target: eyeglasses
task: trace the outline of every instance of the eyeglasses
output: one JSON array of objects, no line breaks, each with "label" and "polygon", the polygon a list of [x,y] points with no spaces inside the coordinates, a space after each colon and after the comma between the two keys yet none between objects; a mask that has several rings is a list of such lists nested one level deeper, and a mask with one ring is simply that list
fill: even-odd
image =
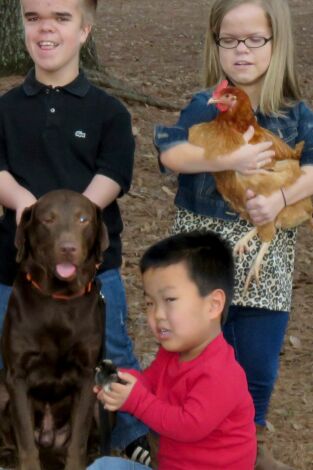
[{"label": "eyeglasses", "polygon": [[240,43],[246,44],[245,45],[248,49],[254,48],[258,48],[262,47],[266,44],[271,40],[272,40],[272,37],[267,38],[258,36],[251,36],[244,39],[238,39],[229,37],[215,38],[215,43],[220,47],[227,49],[232,49],[237,48]]}]

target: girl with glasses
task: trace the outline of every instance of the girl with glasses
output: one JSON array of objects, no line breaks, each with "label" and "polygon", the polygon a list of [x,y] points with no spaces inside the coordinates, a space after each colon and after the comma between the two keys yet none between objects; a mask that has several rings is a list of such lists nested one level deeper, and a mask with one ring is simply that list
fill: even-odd
[{"label": "girl with glasses", "polygon": [[[274,153],[269,142],[253,145],[248,143],[254,134],[250,128],[245,134],[246,144],[230,154],[216,160],[206,159],[204,149],[188,142],[188,130],[193,125],[213,120],[218,112],[216,108],[207,104],[216,85],[224,78],[247,93],[259,124],[276,134],[293,148],[298,142],[305,141],[300,163],[303,173],[291,186],[274,192],[267,197],[247,191],[247,207],[251,220],[258,226],[273,220],[283,208],[313,194],[313,113],[301,99],[295,68],[291,18],[287,0],[212,0],[210,7],[204,57],[204,91],[197,93],[182,111],[176,124],[172,127],[156,126],[155,143],[160,153],[160,161],[162,165],[178,174],[178,188],[175,200],[177,208],[173,231],[177,233],[195,230],[213,230],[225,237],[233,247],[241,237],[252,229],[252,225],[232,210],[217,191],[212,173],[227,170],[231,170],[245,174],[257,173],[270,161]],[[282,463],[274,458],[264,445],[266,416],[279,367],[279,355],[282,347],[291,305],[292,275],[294,265],[296,230],[278,230],[267,255],[263,260],[259,283],[252,283],[245,294],[244,287],[247,270],[260,246],[260,241],[257,237],[253,239],[248,253],[236,258],[236,279],[234,296],[227,321],[223,329],[226,339],[234,348],[237,359],[246,372],[250,392],[254,402],[258,439],[258,455],[255,470],[294,470],[291,466]]]}]

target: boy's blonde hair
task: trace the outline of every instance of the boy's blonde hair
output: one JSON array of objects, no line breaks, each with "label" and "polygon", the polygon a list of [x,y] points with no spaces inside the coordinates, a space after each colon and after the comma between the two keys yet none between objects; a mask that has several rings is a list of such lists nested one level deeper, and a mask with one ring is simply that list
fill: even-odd
[{"label": "boy's blonde hair", "polygon": [[260,100],[260,111],[265,114],[280,114],[283,107],[291,105],[296,100],[300,99],[300,91],[295,70],[295,63],[294,44],[290,11],[287,0],[213,0],[210,7],[209,16],[209,21],[206,38],[204,54],[204,63],[203,78],[205,87],[209,87],[214,85],[222,79],[226,78],[220,64],[218,48],[215,42],[215,37],[219,36],[222,21],[224,17],[229,11],[238,6],[247,3],[260,6],[265,11],[269,24],[272,29],[272,55],[270,64],[266,73],[261,95]]},{"label": "boy's blonde hair", "polygon": [[92,25],[95,23],[97,4],[97,0],[79,0],[82,6],[83,12],[83,19],[84,23]]}]

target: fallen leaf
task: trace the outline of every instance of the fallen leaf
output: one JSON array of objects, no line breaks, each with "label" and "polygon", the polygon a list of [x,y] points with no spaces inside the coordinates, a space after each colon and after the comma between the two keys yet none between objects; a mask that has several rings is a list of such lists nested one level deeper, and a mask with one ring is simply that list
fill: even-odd
[{"label": "fallen leaf", "polygon": [[174,192],[169,189],[168,187],[164,186],[163,185],[161,189],[168,195],[171,196],[175,197],[173,196],[175,196]]},{"label": "fallen leaf", "polygon": [[297,349],[301,348],[301,341],[298,337],[290,335],[292,336],[289,337],[289,341],[292,346]]},{"label": "fallen leaf", "polygon": [[140,134],[140,129],[134,126],[133,125],[132,130],[133,136],[136,136]]},{"label": "fallen leaf", "polygon": [[275,428],[273,424],[268,421],[266,421],[266,427],[269,432],[273,433],[275,432]]},{"label": "fallen leaf", "polygon": [[297,431],[302,429],[302,426],[301,425],[296,423],[292,423],[292,427],[296,430],[297,430]]}]

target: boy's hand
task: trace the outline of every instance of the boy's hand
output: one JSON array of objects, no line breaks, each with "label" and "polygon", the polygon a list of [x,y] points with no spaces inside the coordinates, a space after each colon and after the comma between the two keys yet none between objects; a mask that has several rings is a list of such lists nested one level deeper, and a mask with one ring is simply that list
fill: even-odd
[{"label": "boy's hand", "polygon": [[125,403],[129,396],[137,380],[134,376],[128,373],[119,371],[118,374],[120,378],[127,382],[126,385],[118,383],[111,383],[109,392],[105,392],[101,386],[96,386],[92,389],[97,395],[98,400],[102,402],[106,410],[111,411],[116,411]]}]

